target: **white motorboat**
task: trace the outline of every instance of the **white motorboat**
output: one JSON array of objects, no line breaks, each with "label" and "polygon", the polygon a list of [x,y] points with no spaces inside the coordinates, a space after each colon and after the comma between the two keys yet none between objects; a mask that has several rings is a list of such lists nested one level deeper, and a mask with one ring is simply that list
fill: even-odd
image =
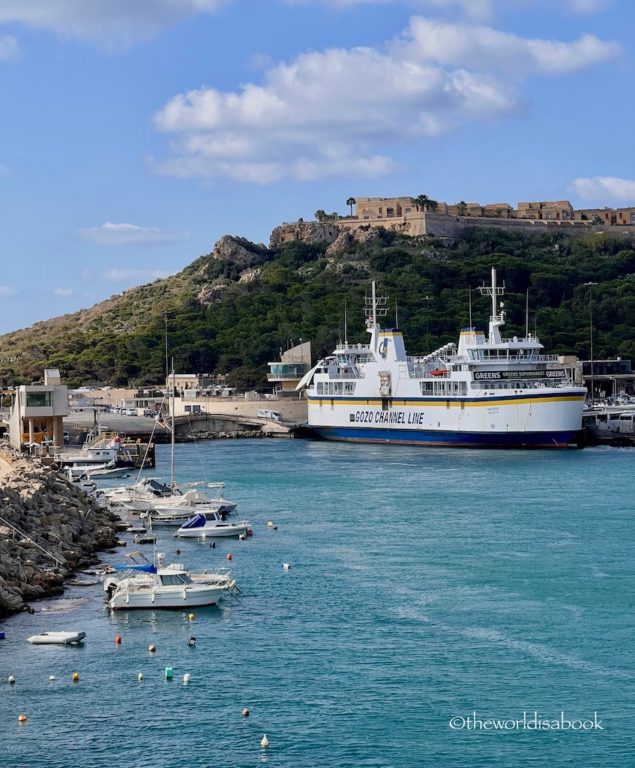
[{"label": "white motorboat", "polygon": [[225,584],[209,581],[194,581],[183,565],[174,563],[167,566],[159,567],[155,573],[132,571],[116,582],[110,584],[107,589],[108,605],[111,610],[152,609],[177,609],[216,605],[228,588]]},{"label": "white motorboat", "polygon": [[[114,567],[115,573],[111,573],[105,576],[103,584],[105,592],[110,600],[119,582],[133,575],[156,574],[159,568],[167,575],[173,571],[180,572],[183,567],[179,564],[165,564],[165,553],[156,553],[157,567],[152,563],[140,552],[131,552],[128,556],[132,563]],[[239,591],[230,569],[226,568],[219,568],[212,570],[206,570],[198,572],[190,572],[188,577],[195,583],[221,587],[227,591]]]},{"label": "white motorboat", "polygon": [[28,642],[36,645],[53,644],[61,644],[66,645],[82,643],[87,634],[82,631],[77,632],[69,631],[46,631],[36,635],[27,638]]},{"label": "white motorboat", "polygon": [[250,523],[246,521],[242,521],[234,523],[225,521],[222,515],[216,511],[207,511],[209,512],[196,513],[175,532],[174,536],[181,538],[231,537],[247,533],[250,529]]}]

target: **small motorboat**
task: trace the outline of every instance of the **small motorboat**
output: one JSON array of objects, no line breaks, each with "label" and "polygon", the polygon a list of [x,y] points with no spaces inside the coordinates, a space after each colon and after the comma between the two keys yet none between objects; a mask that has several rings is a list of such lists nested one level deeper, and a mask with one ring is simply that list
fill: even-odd
[{"label": "small motorboat", "polygon": [[176,531],[174,536],[180,538],[193,537],[225,537],[238,536],[246,533],[250,528],[249,522],[245,521],[234,523],[225,521],[220,513],[216,511],[207,511],[207,512],[195,514]]},{"label": "small motorboat", "polygon": [[77,632],[69,631],[47,631],[27,638],[27,642],[34,644],[51,644],[76,645],[82,643],[87,634],[82,631]]},{"label": "small motorboat", "polygon": [[110,610],[151,609],[181,609],[191,607],[216,605],[225,593],[234,587],[230,580],[210,577],[194,581],[182,565],[176,563],[165,566],[159,566],[154,573],[134,571],[126,574],[118,581],[111,582],[106,590]]}]

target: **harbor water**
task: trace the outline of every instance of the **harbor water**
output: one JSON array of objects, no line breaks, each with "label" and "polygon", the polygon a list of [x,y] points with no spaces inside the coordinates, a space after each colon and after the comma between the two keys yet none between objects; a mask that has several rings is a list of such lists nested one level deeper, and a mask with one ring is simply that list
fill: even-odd
[{"label": "harbor water", "polygon": [[[174,540],[171,529],[157,530],[159,552],[193,570],[230,565],[242,592],[216,607],[188,610],[107,613],[101,584],[68,587],[63,598],[33,604],[35,612],[4,620],[0,652],[0,745],[2,767],[71,766],[152,768],[222,766],[405,768],[580,767],[613,768],[632,762],[635,720],[633,451],[600,447],[578,451],[481,451],[342,444],[296,440],[235,440],[177,445],[177,481],[224,480],[226,497],[240,504],[233,519],[249,519],[254,537],[216,541]],[[81,630],[88,633],[83,647],[31,646],[25,638],[45,630]],[[158,446],[155,476],[167,478],[169,446]],[[127,533],[128,547],[104,558],[118,564],[135,547],[152,557],[152,546],[136,547]]]}]

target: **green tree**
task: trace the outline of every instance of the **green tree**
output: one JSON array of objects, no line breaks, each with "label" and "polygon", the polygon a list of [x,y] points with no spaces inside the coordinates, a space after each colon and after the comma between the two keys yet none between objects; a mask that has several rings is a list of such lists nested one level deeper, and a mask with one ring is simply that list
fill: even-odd
[{"label": "green tree", "polygon": [[314,215],[315,219],[319,222],[324,222],[322,221],[326,220],[327,216],[326,212],[322,209],[318,209],[315,213]]},{"label": "green tree", "polygon": [[346,205],[350,207],[350,213],[351,219],[353,216],[353,207],[356,203],[356,199],[353,197],[349,197],[346,201]]}]

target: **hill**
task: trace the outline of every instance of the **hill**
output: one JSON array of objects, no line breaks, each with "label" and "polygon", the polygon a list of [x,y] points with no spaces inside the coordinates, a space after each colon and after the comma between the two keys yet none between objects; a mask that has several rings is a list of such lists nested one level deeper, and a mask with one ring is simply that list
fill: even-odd
[{"label": "hill", "polygon": [[[300,223],[274,229],[269,247],[231,236],[220,238],[212,253],[201,257],[174,277],[131,289],[89,309],[55,318],[0,337],[0,382],[11,385],[39,379],[45,367],[58,367],[69,386],[88,384],[141,385],[163,382],[165,375],[165,330],[167,321],[170,354],[178,372],[225,372],[236,386],[262,387],[268,366],[291,341],[312,340],[315,357],[329,351],[343,332],[344,310],[347,306],[349,341],[365,340],[362,311],[364,295],[375,278],[379,292],[388,295],[411,354],[426,352],[456,338],[460,328],[469,324],[469,291],[488,279],[492,265],[506,284],[507,335],[524,333],[526,295],[529,291],[529,329],[536,332],[549,352],[589,358],[591,313],[595,359],[618,356],[635,359],[633,320],[635,316],[635,248],[630,241],[596,234],[569,238],[564,234],[529,235],[482,229],[468,232],[452,242],[409,237],[379,229],[353,234],[339,232],[332,224]],[[487,327],[489,303],[471,290],[473,324]]]}]

